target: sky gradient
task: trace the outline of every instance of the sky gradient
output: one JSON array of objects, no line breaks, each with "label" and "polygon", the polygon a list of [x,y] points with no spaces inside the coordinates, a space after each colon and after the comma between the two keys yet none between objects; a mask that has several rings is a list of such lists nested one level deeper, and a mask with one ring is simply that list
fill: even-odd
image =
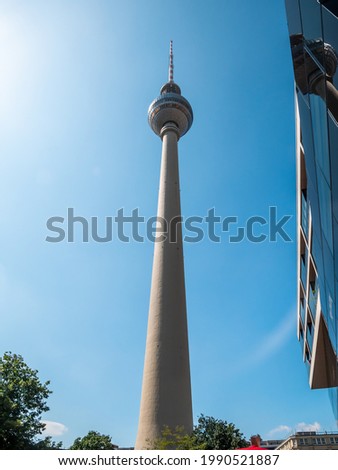
[{"label": "sky gradient", "polygon": [[[182,216],[205,216],[212,207],[220,217],[237,216],[242,227],[250,216],[269,217],[269,207],[277,207],[278,216],[292,215],[285,228],[293,242],[275,241],[230,243],[228,234],[222,234],[218,244],[205,237],[201,242],[184,244],[194,421],[201,413],[235,423],[246,437],[258,432],[265,438],[283,438],[296,429],[336,430],[327,391],[310,391],[296,332],[295,134],[292,66],[283,0],[174,0],[168,1],[104,0],[2,1],[0,18],[0,212],[2,221],[0,267],[1,350],[22,354],[29,366],[38,370],[42,380],[51,380],[50,410],[45,416],[50,432],[67,446],[91,429],[109,435],[118,446],[134,446],[137,429],[146,334],[153,251],[152,241],[122,243],[115,235],[110,243],[82,242],[79,229],[73,242],[48,243],[46,222],[52,216],[66,217],[68,208],[74,208],[75,215],[99,218],[99,231],[104,234],[104,217],[115,216],[121,207],[128,216],[135,207],[146,218],[156,215],[161,149],[161,141],[147,125],[147,108],[167,79],[169,40],[174,40],[175,79],[194,110],[194,122],[190,132],[179,141]],[[267,233],[267,227],[254,226],[258,233]]]}]

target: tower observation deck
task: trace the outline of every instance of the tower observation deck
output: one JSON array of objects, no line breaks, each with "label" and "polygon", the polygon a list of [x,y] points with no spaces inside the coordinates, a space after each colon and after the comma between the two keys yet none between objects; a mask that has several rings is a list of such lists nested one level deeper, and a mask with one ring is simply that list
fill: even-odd
[{"label": "tower observation deck", "polygon": [[157,218],[158,224],[154,252],[147,337],[138,432],[135,447],[137,449],[152,449],[154,441],[160,437],[165,425],[174,430],[179,426],[184,429],[184,433],[191,433],[193,424],[186,305],[181,217],[178,158],[178,140],[190,129],[193,119],[193,113],[190,104],[181,94],[180,88],[173,80],[173,49],[170,41],[169,81],[162,86],[159,97],[152,102],[148,111],[148,119],[150,127],[162,140],[161,168]]}]

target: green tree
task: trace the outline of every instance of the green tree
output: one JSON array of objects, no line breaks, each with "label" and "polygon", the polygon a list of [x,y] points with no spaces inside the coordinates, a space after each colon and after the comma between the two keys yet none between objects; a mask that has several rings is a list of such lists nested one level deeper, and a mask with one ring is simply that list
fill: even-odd
[{"label": "green tree", "polygon": [[184,433],[184,428],[177,426],[173,431],[169,426],[165,426],[161,434],[161,437],[153,442],[154,443],[149,443],[149,448],[159,450],[169,450],[173,449],[178,450],[201,450],[206,449],[206,444],[198,442],[195,436]]},{"label": "green tree", "polygon": [[80,437],[76,438],[72,446],[68,449],[73,450],[112,450],[118,447],[111,442],[111,437],[108,435],[104,435],[94,431],[89,431],[87,435],[81,438]]},{"label": "green tree", "polygon": [[197,443],[202,443],[206,445],[205,450],[228,450],[246,447],[250,444],[246,440],[241,432],[237,429],[233,423],[228,423],[222,420],[207,416],[201,415],[198,420],[198,424],[194,428],[192,435],[196,440]]},{"label": "green tree", "polygon": [[15,450],[41,448],[58,448],[62,443],[56,444],[49,438],[42,440],[37,440],[37,436],[44,430],[45,424],[41,422],[41,414],[49,410],[49,408],[46,403],[47,399],[52,392],[48,389],[49,381],[41,383],[37,375],[38,372],[29,368],[20,355],[7,352],[0,358],[0,449]]},{"label": "green tree", "polygon": [[63,444],[64,443],[60,442],[57,443],[53,441],[52,440],[51,436],[48,436],[42,440],[37,441],[34,445],[33,449],[36,450],[59,450],[62,448]]},{"label": "green tree", "polygon": [[149,444],[149,449],[164,450],[168,449],[183,450],[223,450],[236,449],[249,446],[249,444],[234,424],[218,419],[201,415],[198,419],[198,424],[194,426],[193,431],[191,435],[185,434],[183,428],[177,426],[174,431],[165,425],[160,438]]}]

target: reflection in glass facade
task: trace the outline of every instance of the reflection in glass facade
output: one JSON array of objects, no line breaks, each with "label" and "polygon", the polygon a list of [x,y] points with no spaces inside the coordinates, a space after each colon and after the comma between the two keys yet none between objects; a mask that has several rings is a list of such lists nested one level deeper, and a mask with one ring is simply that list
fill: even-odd
[{"label": "reflection in glass facade", "polygon": [[295,81],[297,140],[298,257],[298,338],[302,346],[303,360],[308,368],[310,388],[328,388],[334,414],[338,420],[338,293],[338,71],[338,0],[285,0]]}]

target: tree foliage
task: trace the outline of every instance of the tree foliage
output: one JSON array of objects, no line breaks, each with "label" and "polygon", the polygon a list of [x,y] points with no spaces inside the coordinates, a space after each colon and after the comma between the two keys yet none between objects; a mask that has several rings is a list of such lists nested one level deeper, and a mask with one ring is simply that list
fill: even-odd
[{"label": "tree foliage", "polygon": [[52,440],[51,436],[48,436],[41,440],[38,440],[34,445],[33,449],[36,450],[59,450],[62,448],[63,444],[61,441],[59,442],[52,441]]},{"label": "tree foliage", "polygon": [[94,431],[89,431],[87,435],[81,438],[80,437],[76,438],[73,444],[70,448],[70,450],[112,450],[118,447],[111,442],[111,437],[108,435],[104,435]]},{"label": "tree foliage", "polygon": [[47,399],[52,392],[48,389],[49,381],[41,383],[37,374],[38,372],[29,368],[20,355],[14,354],[7,352],[0,359],[0,449],[15,450],[41,448],[57,448],[61,446],[61,443],[55,444],[49,437],[39,441],[35,438],[45,429],[45,424],[41,422],[41,414],[49,410],[46,403]]},{"label": "tree foliage", "polygon": [[195,436],[186,434],[183,427],[177,426],[173,431],[169,426],[165,426],[161,434],[161,437],[153,442],[154,443],[149,443],[149,448],[159,450],[201,450],[206,449],[206,444],[198,442]]},{"label": "tree foliage", "polygon": [[179,450],[221,450],[238,449],[249,445],[239,430],[238,430],[233,423],[202,415],[198,419],[198,424],[194,426],[193,431],[191,435],[185,434],[183,428],[178,427],[172,431],[168,426],[164,427],[161,437],[151,444],[149,448],[160,450],[172,449]]},{"label": "tree foliage", "polygon": [[225,450],[236,449],[249,446],[248,443],[241,432],[237,429],[233,423],[228,423],[226,421],[212,417],[202,415],[198,418],[198,423],[194,428],[193,435],[198,443],[204,443],[206,446],[206,450]]}]

